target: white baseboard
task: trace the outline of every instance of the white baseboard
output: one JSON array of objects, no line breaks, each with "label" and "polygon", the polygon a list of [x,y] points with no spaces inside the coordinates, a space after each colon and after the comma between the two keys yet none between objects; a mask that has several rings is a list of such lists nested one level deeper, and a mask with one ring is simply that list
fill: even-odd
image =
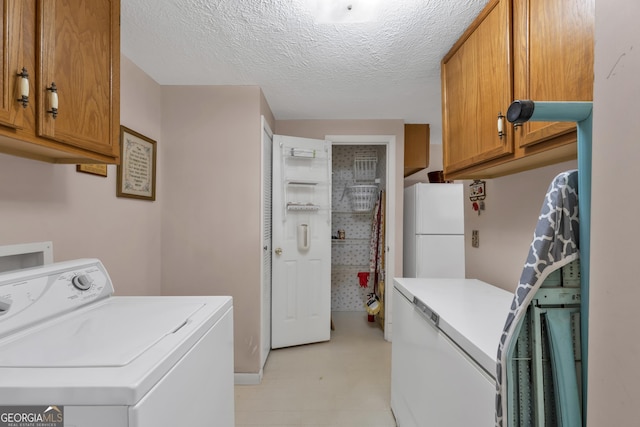
[{"label": "white baseboard", "polygon": [[236,385],[256,385],[260,384],[263,376],[263,370],[261,369],[259,373],[234,373],[234,381]]}]

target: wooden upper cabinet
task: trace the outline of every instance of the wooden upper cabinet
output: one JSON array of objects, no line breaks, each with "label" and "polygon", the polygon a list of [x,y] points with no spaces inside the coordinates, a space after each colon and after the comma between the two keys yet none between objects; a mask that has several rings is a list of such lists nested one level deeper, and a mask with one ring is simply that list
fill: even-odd
[{"label": "wooden upper cabinet", "polygon": [[404,124],[404,177],[411,175],[429,167],[430,132],[429,124]]},{"label": "wooden upper cabinet", "polygon": [[593,92],[594,0],[491,0],[469,28],[443,59],[442,65],[443,127],[443,160],[446,179],[472,179],[497,177],[577,158],[575,124],[530,122],[516,128],[505,120],[503,127],[505,134],[501,139],[496,138],[497,116],[500,112],[504,115],[514,99],[529,99],[535,101],[591,101]]},{"label": "wooden upper cabinet", "polygon": [[[594,63],[594,0],[513,0],[514,27],[518,30],[513,33],[515,50],[517,54],[514,58],[514,99],[528,99],[536,101],[591,101],[593,97]],[[516,143],[521,147],[527,147],[575,130],[575,123],[528,122],[515,132]]]},{"label": "wooden upper cabinet", "polygon": [[[2,12],[0,90],[0,152],[56,163],[119,163],[120,61],[120,0],[2,0]],[[25,67],[29,75],[29,102],[25,109],[18,101],[20,80],[17,74]],[[53,117],[51,91],[54,82],[57,91],[58,105],[56,117]]]},{"label": "wooden upper cabinet", "polygon": [[[117,113],[119,106],[113,103],[120,98],[112,96],[119,92],[118,79],[113,78],[114,73],[119,74],[119,2],[107,0],[39,0],[40,53],[39,94],[42,100],[38,107],[38,135],[108,156],[118,156],[119,118]],[[58,103],[57,118],[51,112],[51,88],[54,83],[57,91]]]},{"label": "wooden upper cabinet", "polygon": [[[498,120],[500,115],[504,115],[512,97],[512,88],[510,68],[510,51],[511,5],[510,0],[492,0],[460,39],[442,60],[443,132],[443,158],[445,175],[467,168],[478,163],[501,157],[513,153],[513,136],[510,131],[501,136],[498,133]],[[508,127],[503,120],[503,127],[506,131]]]}]

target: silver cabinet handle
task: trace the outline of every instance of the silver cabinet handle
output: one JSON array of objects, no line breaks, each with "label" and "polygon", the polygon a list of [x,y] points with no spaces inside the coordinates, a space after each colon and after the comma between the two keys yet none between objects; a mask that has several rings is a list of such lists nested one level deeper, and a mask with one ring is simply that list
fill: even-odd
[{"label": "silver cabinet handle", "polygon": [[439,315],[424,303],[416,297],[414,295],[413,303],[418,312],[427,320],[431,323],[436,327],[438,327],[439,321]]}]

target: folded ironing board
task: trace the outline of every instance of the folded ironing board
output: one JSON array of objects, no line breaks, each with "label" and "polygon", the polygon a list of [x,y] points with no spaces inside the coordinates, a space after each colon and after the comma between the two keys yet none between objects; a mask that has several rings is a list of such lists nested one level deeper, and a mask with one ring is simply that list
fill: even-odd
[{"label": "folded ironing board", "polygon": [[[549,275],[579,258],[578,182],[578,171],[567,171],[555,177],[546,194],[534,235],[498,348],[497,363],[496,427],[517,427],[508,415],[515,413],[508,405],[514,405],[514,387],[522,386],[515,377],[512,361],[514,349],[522,331],[528,337],[544,328],[546,336],[545,350],[550,360],[553,379],[553,393],[555,397],[553,416],[559,426],[566,427],[581,426],[580,396],[575,363],[573,335],[579,320],[575,322],[576,311],[579,317],[580,289],[550,289],[541,287]],[[521,425],[545,425],[544,414],[535,414],[535,407],[526,422],[519,418],[517,423]],[[548,304],[542,310],[537,302],[544,299]],[[538,349],[538,368],[542,362],[542,351]],[[543,317],[544,322],[532,321]],[[535,375],[536,366],[533,360],[533,370]],[[531,307],[532,300],[537,304]]]}]

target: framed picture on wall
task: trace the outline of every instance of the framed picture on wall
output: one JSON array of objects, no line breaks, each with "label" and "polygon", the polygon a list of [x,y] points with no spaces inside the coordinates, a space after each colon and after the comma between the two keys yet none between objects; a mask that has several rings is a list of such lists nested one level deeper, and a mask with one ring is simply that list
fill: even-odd
[{"label": "framed picture on wall", "polygon": [[76,167],[76,171],[100,176],[105,177],[107,176],[107,164],[77,164]]},{"label": "framed picture on wall", "polygon": [[116,193],[117,197],[125,197],[155,201],[156,179],[156,141],[149,138],[124,126],[120,126],[120,164],[117,168],[117,189]]}]

